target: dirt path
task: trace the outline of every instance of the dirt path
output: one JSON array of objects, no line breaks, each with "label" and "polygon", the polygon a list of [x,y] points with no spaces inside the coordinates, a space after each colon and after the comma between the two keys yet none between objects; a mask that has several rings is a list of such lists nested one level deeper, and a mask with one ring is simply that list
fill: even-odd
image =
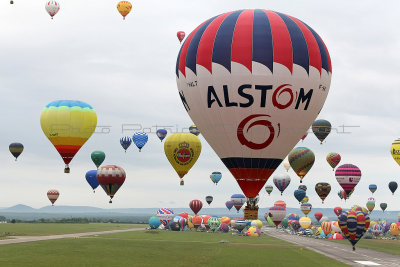
[{"label": "dirt path", "polygon": [[82,233],[64,234],[59,235],[41,236],[24,236],[26,237],[21,236],[15,237],[12,239],[6,239],[0,240],[0,245],[12,244],[30,242],[48,240],[67,238],[73,238],[89,236],[105,234],[119,233],[123,232],[140,231],[145,230],[145,228],[130,228],[132,229],[118,230],[111,230],[107,231],[91,232]]},{"label": "dirt path", "polygon": [[319,253],[352,266],[400,266],[400,256],[390,254],[373,250],[357,247],[356,251],[352,251],[352,248],[350,244],[348,245],[330,242],[323,240],[293,235],[268,227],[264,227],[263,232],[276,238],[302,246]]}]

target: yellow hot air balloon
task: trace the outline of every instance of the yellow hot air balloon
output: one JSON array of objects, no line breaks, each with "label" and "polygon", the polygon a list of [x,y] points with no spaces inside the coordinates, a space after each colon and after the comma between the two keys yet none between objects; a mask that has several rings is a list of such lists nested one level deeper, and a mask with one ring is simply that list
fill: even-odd
[{"label": "yellow hot air balloon", "polygon": [[301,219],[300,217],[299,223],[302,228],[307,229],[311,226],[311,219],[307,217],[302,217]]},{"label": "yellow hot air balloon", "polygon": [[395,223],[392,223],[390,229],[391,234],[396,237],[400,234],[400,230],[399,226]]},{"label": "yellow hot air balloon", "polygon": [[200,140],[196,135],[189,133],[176,133],[168,136],[165,141],[164,146],[164,150],[167,157],[169,161],[181,179],[180,185],[184,185],[183,178],[193,166],[197,160],[201,152],[201,144]]},{"label": "yellow hot air balloon", "polygon": [[75,155],[93,133],[97,124],[97,117],[96,113],[92,107],[86,103],[80,101],[70,100],[58,100],[50,103],[42,111],[40,119],[41,127],[44,133],[57,150],[66,164],[64,172],[69,173],[69,164]]},{"label": "yellow hot air balloon", "polygon": [[392,144],[391,149],[391,154],[394,160],[400,165],[400,138],[396,139]]},{"label": "yellow hot air balloon", "polygon": [[129,14],[132,9],[132,4],[128,1],[120,1],[117,5],[117,9],[119,12],[123,17],[123,20]]}]

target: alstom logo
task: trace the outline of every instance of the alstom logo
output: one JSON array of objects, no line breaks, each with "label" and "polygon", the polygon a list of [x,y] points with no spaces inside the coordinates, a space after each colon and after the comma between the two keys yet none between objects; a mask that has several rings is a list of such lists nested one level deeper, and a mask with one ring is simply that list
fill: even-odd
[{"label": "alstom logo", "polygon": [[392,155],[400,155],[400,149],[396,150],[397,149],[392,149]]}]

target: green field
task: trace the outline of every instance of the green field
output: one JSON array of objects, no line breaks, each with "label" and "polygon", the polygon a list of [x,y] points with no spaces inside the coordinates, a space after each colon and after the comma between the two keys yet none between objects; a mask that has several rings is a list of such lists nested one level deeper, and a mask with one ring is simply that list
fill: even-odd
[{"label": "green field", "polygon": [[[0,266],[56,266],[173,266],[275,266],[321,266],[321,261],[326,266],[344,266],[344,264],[322,255],[298,246],[265,235],[258,237],[234,236],[230,233],[178,232],[155,230],[153,231],[141,231],[102,235],[72,239],[64,239],[5,245],[0,245]],[[219,243],[224,239],[229,243]]]},{"label": "green field", "polygon": [[0,238],[6,238],[12,236],[39,236],[50,235],[63,234],[76,233],[91,232],[112,230],[116,230],[132,228],[143,228],[147,225],[121,224],[101,223],[79,224],[72,224],[50,223],[9,223],[5,224],[0,224]]},{"label": "green field", "polygon": [[[390,240],[370,239],[361,239],[356,245],[356,247],[360,247],[375,250],[392,254],[396,255],[400,255],[400,240]],[[329,240],[329,241],[346,244],[350,245],[349,241],[345,240]]]}]

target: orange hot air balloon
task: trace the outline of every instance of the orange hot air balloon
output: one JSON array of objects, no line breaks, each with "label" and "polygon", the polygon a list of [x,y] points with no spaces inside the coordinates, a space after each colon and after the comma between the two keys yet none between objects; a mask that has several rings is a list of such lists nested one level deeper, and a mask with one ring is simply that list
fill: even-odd
[{"label": "orange hot air balloon", "polygon": [[117,9],[122,16],[125,21],[125,17],[129,14],[132,9],[132,4],[128,1],[120,1],[117,5]]}]

